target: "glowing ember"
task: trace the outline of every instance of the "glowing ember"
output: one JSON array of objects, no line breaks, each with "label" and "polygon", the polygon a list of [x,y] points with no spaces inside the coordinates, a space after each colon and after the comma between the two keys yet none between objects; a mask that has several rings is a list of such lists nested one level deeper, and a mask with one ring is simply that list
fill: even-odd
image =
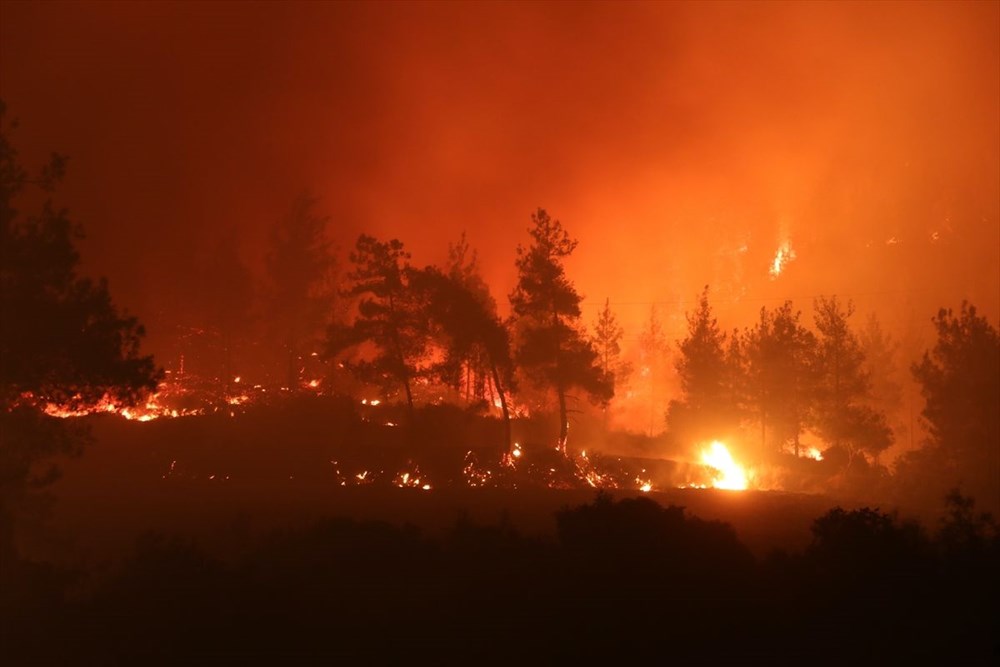
[{"label": "glowing ember", "polygon": [[469,487],[477,488],[487,486],[492,480],[493,473],[488,469],[479,466],[477,458],[470,449],[465,456],[465,464],[463,468],[463,474]]},{"label": "glowing ember", "polygon": [[772,280],[777,278],[783,271],[786,265],[796,258],[796,254],[789,241],[784,241],[778,249],[769,271]]},{"label": "glowing ember", "polygon": [[716,470],[718,474],[712,485],[716,489],[745,490],[748,486],[747,475],[743,468],[735,462],[725,445],[718,441],[714,441],[707,450],[702,453],[702,462],[707,466]]},{"label": "glowing ember", "polygon": [[[618,488],[618,484],[610,472],[599,470],[596,463],[592,460],[588,459],[585,452],[581,452],[581,456],[574,460],[574,473],[577,478],[593,488]],[[550,488],[557,488],[558,484],[554,486],[550,483]]]},{"label": "glowing ember", "polygon": [[168,470],[161,478],[166,479],[174,474],[176,467],[176,460],[172,460]]},{"label": "glowing ember", "polygon": [[399,488],[412,488],[426,490],[430,490],[432,486],[425,481],[421,479],[421,474],[418,466],[414,466],[413,471],[402,471],[396,475],[392,483]]},{"label": "glowing ember", "polygon": [[519,443],[515,442],[511,451],[502,455],[501,462],[502,467],[514,468],[516,460],[522,456],[522,452]]}]

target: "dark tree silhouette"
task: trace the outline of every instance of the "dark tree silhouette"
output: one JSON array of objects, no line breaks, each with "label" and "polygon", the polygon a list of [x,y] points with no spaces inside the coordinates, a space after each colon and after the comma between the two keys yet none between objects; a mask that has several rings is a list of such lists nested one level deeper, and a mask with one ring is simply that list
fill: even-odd
[{"label": "dark tree silhouette", "polygon": [[645,328],[641,331],[638,340],[640,365],[639,374],[644,380],[645,389],[648,393],[649,417],[649,424],[648,435],[653,436],[655,429],[656,416],[662,418],[664,414],[660,406],[661,390],[669,355],[669,344],[660,319],[656,305],[651,306]]},{"label": "dark tree silhouette", "polygon": [[811,358],[815,345],[815,336],[800,324],[800,311],[794,311],[790,301],[786,301],[783,305],[770,312],[762,307],[758,323],[745,333],[742,348],[747,374],[745,386],[748,407],[761,424],[761,450],[775,449],[780,452],[788,441],[792,441],[798,456],[799,436],[806,421],[809,401],[813,388]]},{"label": "dark tree silhouette", "polygon": [[927,402],[922,413],[929,430],[928,455],[912,458],[911,463],[919,462],[936,468],[937,477],[949,486],[957,486],[985,502],[994,512],[1000,504],[1000,397],[1000,339],[996,329],[969,303],[964,301],[958,314],[949,309],[941,309],[933,320],[938,337],[935,345],[911,369]]},{"label": "dark tree silhouette", "polygon": [[553,220],[541,207],[532,216],[533,226],[528,230],[532,238],[530,247],[518,246],[517,255],[518,283],[509,297],[515,318],[517,341],[515,360],[536,386],[554,389],[558,401],[559,421],[558,449],[567,452],[568,426],[567,391],[574,387],[579,388],[598,400],[608,400],[614,389],[603,375],[598,364],[597,352],[583,334],[580,325],[580,303],[582,298],[566,275],[563,263],[576,247],[577,241],[570,238],[558,220]]},{"label": "dark tree silhouette", "polygon": [[[7,133],[17,123],[6,124],[4,103],[0,100],[0,550],[10,550],[10,515],[29,486],[38,486],[54,479],[53,469],[38,476],[32,472],[38,462],[49,455],[77,450],[84,432],[79,426],[42,416],[37,408],[49,402],[71,410],[83,410],[102,400],[128,406],[142,394],[156,388],[160,375],[151,356],[141,356],[139,348],[144,332],[136,318],[121,314],[113,304],[106,280],[94,281],[79,274],[79,256],[75,243],[83,234],[64,209],[57,209],[48,196],[64,174],[65,158],[54,154],[38,176],[30,176],[19,161]],[[28,184],[40,187],[47,195],[39,213],[22,217],[15,205]]]},{"label": "dark tree silhouette", "polygon": [[682,399],[671,401],[667,416],[668,426],[673,433],[698,441],[724,437],[737,426],[738,414],[736,405],[733,399],[735,374],[727,348],[726,334],[720,330],[708,301],[707,285],[699,298],[698,310],[687,315],[689,329],[688,336],[678,343],[680,355],[676,363],[683,393]]},{"label": "dark tree silhouette", "polygon": [[735,581],[747,575],[754,561],[749,552],[738,540],[732,527],[721,522],[707,521],[685,515],[685,508],[676,506],[663,507],[648,498],[627,498],[616,501],[606,494],[600,492],[593,503],[574,508],[565,508],[555,514],[559,539],[573,566],[584,570],[607,583],[619,567],[628,568],[632,574],[665,573],[674,578],[674,586],[689,586],[704,590],[706,574],[719,581]]},{"label": "dark tree silhouette", "polygon": [[864,354],[865,368],[871,383],[870,401],[875,410],[884,414],[894,434],[894,439],[900,439],[908,428],[903,417],[903,386],[899,376],[900,369],[897,359],[900,343],[884,330],[875,314],[871,313],[857,335]]},{"label": "dark tree silhouette", "polygon": [[926,538],[918,524],[901,522],[891,515],[866,507],[849,511],[837,507],[815,520],[812,527],[813,540],[806,555],[835,581],[846,585],[868,587],[892,575],[899,576],[914,568],[927,549]]},{"label": "dark tree silhouette", "polygon": [[848,463],[852,462],[861,451],[875,457],[892,444],[892,434],[883,415],[871,406],[871,381],[865,366],[864,351],[858,338],[851,329],[848,321],[855,309],[850,301],[844,309],[835,296],[830,298],[819,297],[814,304],[814,321],[818,333],[813,361],[814,385],[811,422],[817,433],[830,445],[842,447],[848,452]]},{"label": "dark tree silhouette", "polygon": [[990,549],[996,554],[1000,549],[1000,530],[993,516],[988,512],[976,512],[976,502],[974,498],[962,495],[958,489],[952,489],[945,497],[946,515],[942,518],[937,537],[938,543],[945,555],[953,558],[964,559],[985,555]]},{"label": "dark tree silhouette", "polygon": [[139,355],[139,343],[145,332],[135,318],[121,315],[113,303],[105,280],[94,281],[79,275],[79,255],[74,243],[82,237],[82,228],[71,222],[65,209],[57,209],[48,197],[39,213],[21,217],[15,201],[29,183],[40,187],[47,193],[52,191],[63,175],[66,159],[55,154],[39,175],[31,179],[18,161],[17,152],[9,142],[3,105],[0,101],[0,296],[3,314],[0,323],[0,404],[6,410],[28,392],[36,399],[75,408],[87,406],[107,395],[114,401],[127,401],[156,386],[157,374],[152,357]]},{"label": "dark tree silhouette", "polygon": [[226,386],[230,386],[237,371],[235,358],[237,350],[249,337],[253,323],[254,283],[252,274],[240,255],[238,230],[231,228],[223,233],[211,246],[207,257],[203,258],[200,267],[202,290],[201,298],[204,307],[201,322],[209,326],[217,338],[223,357],[223,376]]},{"label": "dark tree silhouette", "polygon": [[592,342],[598,354],[599,364],[602,372],[607,381],[611,384],[613,390],[617,390],[618,386],[626,380],[632,369],[630,364],[622,359],[621,342],[624,336],[624,329],[618,322],[616,316],[610,308],[610,300],[606,299],[605,303],[594,323],[594,331]]},{"label": "dark tree silhouette", "polygon": [[[483,316],[496,319],[497,304],[479,270],[477,252],[471,249],[464,232],[458,242],[449,244],[448,257],[444,272],[454,288],[458,288],[480,303],[479,314],[470,311],[471,323],[482,325],[487,323]],[[466,402],[491,402],[495,386],[492,363],[486,346],[478,343],[462,345],[460,340],[454,339],[461,346],[449,352],[448,359],[455,374],[448,379],[448,384],[464,389]],[[484,339],[490,337],[497,341],[494,334],[489,334],[483,329],[484,336],[458,336],[469,341],[474,338]],[[499,353],[498,359],[511,356],[495,347],[494,352]],[[450,290],[446,289],[440,296],[447,297]],[[454,320],[452,325],[459,325],[458,321]]]},{"label": "dark tree silhouette", "polygon": [[510,425],[507,392],[512,383],[513,366],[507,329],[497,315],[495,302],[488,292],[476,288],[481,283],[471,281],[460,272],[452,270],[447,276],[435,267],[410,272],[410,288],[421,295],[420,301],[427,306],[424,314],[431,328],[432,337],[439,342],[443,350],[442,359],[431,365],[430,372],[436,379],[456,388],[469,385],[468,369],[485,367],[499,400],[504,422],[506,450],[511,446]]},{"label": "dark tree silhouette", "polygon": [[374,356],[366,359],[363,354],[356,362],[344,362],[348,369],[365,381],[398,383],[404,389],[409,416],[412,424],[414,405],[412,382],[417,372],[417,364],[424,357],[429,333],[425,304],[421,299],[421,292],[412,288],[410,282],[413,272],[409,265],[410,254],[404,250],[402,242],[395,239],[384,242],[362,233],[349,257],[354,268],[349,274],[350,285],[344,295],[358,299],[357,314],[352,324],[334,323],[328,330],[327,352],[335,356],[368,342],[376,348]]},{"label": "dark tree silhouette", "polygon": [[284,351],[286,382],[293,389],[298,385],[301,367],[300,358],[307,348],[321,338],[324,325],[330,320],[335,294],[332,277],[335,265],[330,242],[325,235],[329,219],[314,212],[318,200],[307,194],[302,194],[295,201],[289,214],[274,225],[270,233],[270,249],[267,256],[267,270],[270,286],[267,311],[272,328],[271,334]]}]

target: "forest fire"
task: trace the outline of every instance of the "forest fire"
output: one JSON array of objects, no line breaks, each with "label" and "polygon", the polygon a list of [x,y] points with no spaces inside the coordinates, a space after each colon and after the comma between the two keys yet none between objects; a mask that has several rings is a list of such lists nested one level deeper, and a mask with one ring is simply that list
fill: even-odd
[{"label": "forest fire", "polygon": [[[421,470],[424,460],[418,452],[411,453],[411,460],[393,474],[366,466],[370,464],[337,454],[335,484],[342,487],[368,486],[372,484],[427,491],[458,485],[470,488],[502,488],[543,487],[553,489],[588,488],[606,490],[633,490],[643,494],[671,488],[745,490],[752,487],[752,474],[735,459],[725,442],[713,441],[698,454],[699,472],[691,472],[666,478],[651,476],[646,469],[594,451],[584,450],[571,454],[539,445],[526,448],[516,441],[493,461],[480,450],[466,450],[461,469],[432,485]],[[238,415],[230,408],[238,408],[240,415],[267,412],[297,401],[327,401],[303,387],[301,392],[268,392],[260,385],[241,384],[243,393],[229,393],[221,386],[206,391],[204,383],[189,376],[167,380],[139,406],[126,407],[106,398],[91,406],[68,407],[46,404],[43,409],[46,414],[63,419],[84,418],[90,415],[115,415],[126,420],[140,422],[178,418],[209,418],[218,415],[234,418]],[[397,409],[379,399],[361,399],[359,419],[371,429],[384,429],[386,441],[398,441],[402,436],[388,433],[404,431],[406,425],[381,415],[390,415]],[[162,479],[209,479],[207,471],[196,471],[187,466],[180,470],[176,458]],[[818,447],[803,447],[800,456],[819,462],[824,460]],[[783,488],[782,483],[771,481],[766,488],[774,490]],[[226,461],[217,461],[215,466],[225,469]]]},{"label": "forest fire", "polygon": [[219,661],[396,664],[401,658],[538,664],[721,660],[780,664],[811,657],[891,663],[994,664],[1000,592],[1000,411],[1000,0],[913,2],[364,3],[0,2],[0,663],[14,664],[183,664],[193,657]]}]

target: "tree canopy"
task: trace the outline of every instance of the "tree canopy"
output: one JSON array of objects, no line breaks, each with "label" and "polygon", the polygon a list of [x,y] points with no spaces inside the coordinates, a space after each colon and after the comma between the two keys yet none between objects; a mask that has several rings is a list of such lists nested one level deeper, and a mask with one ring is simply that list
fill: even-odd
[{"label": "tree canopy", "polygon": [[671,401],[667,416],[669,429],[675,434],[696,440],[706,440],[724,437],[737,426],[737,412],[734,399],[735,374],[727,350],[727,336],[719,327],[708,300],[708,286],[699,297],[697,310],[687,314],[688,336],[678,343],[680,353],[676,365],[683,393],[681,399]]},{"label": "tree canopy", "polygon": [[[143,392],[154,389],[160,376],[151,356],[140,355],[140,343],[145,331],[136,318],[121,313],[114,304],[106,281],[80,276],[77,242],[83,236],[81,227],[71,221],[66,210],[57,208],[49,196],[65,172],[66,159],[55,154],[38,175],[29,177],[8,137],[4,104],[0,101],[0,314],[0,407],[7,410],[27,393],[39,401],[52,402],[72,408],[84,407],[106,397],[117,402],[130,402]],[[39,186],[46,196],[39,212],[21,216],[16,201],[28,185]]]},{"label": "tree canopy", "polygon": [[1000,411],[1000,339],[996,328],[969,303],[963,302],[958,313],[942,308],[932,320],[937,333],[937,341],[911,369],[926,402],[922,415],[928,427],[930,455],[920,460],[936,468],[937,476],[950,485],[958,485],[980,498],[993,510],[1000,505]]},{"label": "tree canopy", "polygon": [[296,198],[288,215],[278,220],[272,227],[270,233],[270,246],[266,261],[270,289],[267,302],[269,317],[273,329],[271,333],[285,353],[286,383],[290,388],[297,384],[299,377],[299,358],[306,346],[321,338],[324,326],[331,319],[335,290],[330,279],[335,267],[330,242],[326,235],[327,217],[315,213],[317,198],[305,193]]},{"label": "tree canopy", "polygon": [[474,395],[481,404],[494,394],[499,402],[504,421],[506,448],[510,447],[510,417],[507,394],[513,383],[513,362],[510,355],[509,333],[496,312],[496,305],[489,293],[478,288],[483,282],[470,279],[470,275],[453,269],[447,274],[433,266],[411,271],[410,288],[416,292],[421,303],[426,306],[424,310],[430,338],[438,344],[440,351],[437,359],[430,364],[428,372],[434,379],[454,388],[465,388],[467,395]]},{"label": "tree canopy", "polygon": [[351,282],[344,295],[357,299],[357,314],[351,324],[333,323],[328,330],[327,352],[334,356],[368,342],[376,347],[372,355],[361,355],[355,362],[344,362],[357,375],[368,381],[381,384],[396,383],[403,388],[411,418],[414,404],[412,381],[417,372],[417,365],[424,355],[428,334],[427,323],[421,307],[420,292],[411,285],[412,270],[409,264],[410,255],[399,240],[380,241],[362,233],[349,257],[354,269],[347,276]]},{"label": "tree canopy", "polygon": [[751,412],[756,416],[761,428],[761,446],[764,450],[781,451],[788,442],[793,442],[797,455],[799,437],[806,422],[811,390],[813,382],[811,357],[816,337],[800,323],[800,311],[795,311],[790,300],[771,311],[761,308],[759,323],[744,333],[743,358],[746,364],[745,395]]},{"label": "tree canopy", "polygon": [[854,311],[853,304],[841,305],[836,297],[820,297],[815,301],[814,318],[817,331],[816,348],[812,358],[813,368],[813,382],[812,427],[829,445],[845,447],[851,459],[862,451],[875,457],[891,445],[892,435],[883,414],[871,406],[871,381],[865,362],[865,354],[861,342],[849,325],[849,319]]},{"label": "tree canopy", "polygon": [[619,323],[616,316],[610,307],[610,299],[606,299],[605,303],[594,323],[594,331],[592,342],[598,354],[600,368],[606,379],[612,385],[612,389],[616,392],[621,385],[626,381],[632,370],[631,364],[623,359],[622,342],[624,335],[624,329]]}]

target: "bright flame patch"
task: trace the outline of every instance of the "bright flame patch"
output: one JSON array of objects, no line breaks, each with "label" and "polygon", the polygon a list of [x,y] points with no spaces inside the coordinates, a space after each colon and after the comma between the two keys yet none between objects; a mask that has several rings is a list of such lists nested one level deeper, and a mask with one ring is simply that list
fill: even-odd
[{"label": "bright flame patch", "polygon": [[715,489],[744,490],[748,488],[748,482],[747,475],[743,467],[736,463],[725,445],[718,441],[714,441],[702,454],[702,461],[704,465],[714,469],[718,472],[712,485]]},{"label": "bright flame patch", "polygon": [[785,241],[779,246],[769,271],[770,276],[772,280],[777,278],[783,271],[787,264],[796,258],[796,254],[789,241]]}]

